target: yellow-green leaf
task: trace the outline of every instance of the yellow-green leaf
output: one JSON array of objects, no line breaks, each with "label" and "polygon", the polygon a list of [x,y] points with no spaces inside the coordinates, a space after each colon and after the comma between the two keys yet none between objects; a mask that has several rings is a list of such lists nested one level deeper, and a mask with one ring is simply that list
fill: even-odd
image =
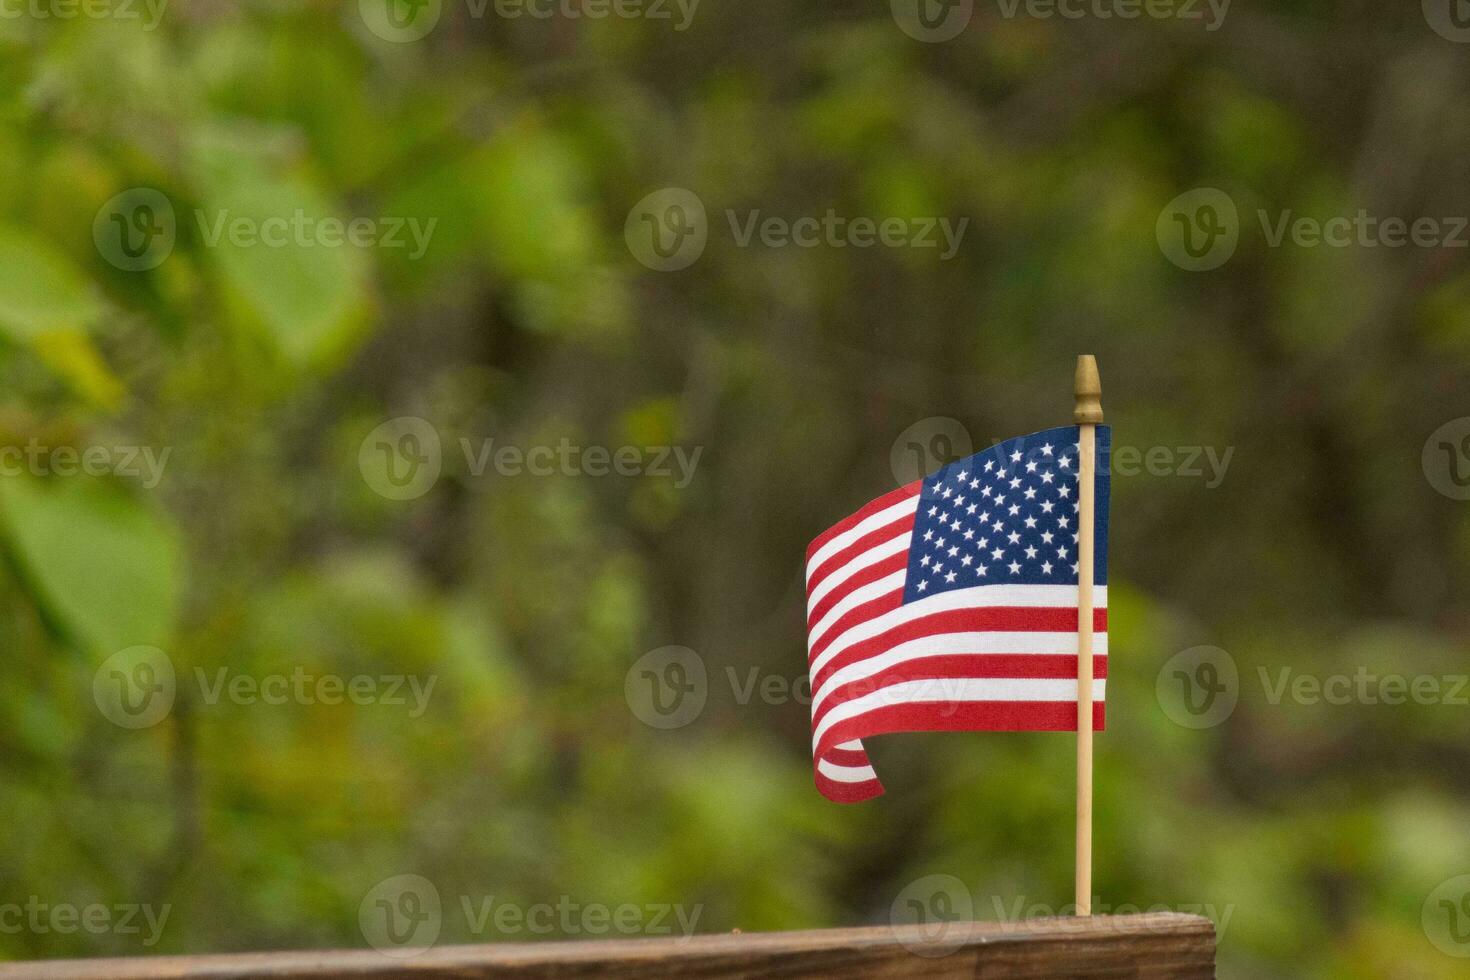
[{"label": "yellow-green leaf", "polygon": [[9,226],[0,226],[0,330],[19,341],[28,342],[44,331],[66,328],[79,329],[88,327],[100,314],[101,306],[91,286],[71,261],[38,237]]},{"label": "yellow-green leaf", "polygon": [[55,623],[94,657],[102,658],[129,646],[143,644],[167,647],[173,629],[181,582],[182,551],[176,530],[165,519],[118,486],[96,478],[77,476],[44,481],[24,475],[0,476],[0,514],[8,544],[35,600]]}]

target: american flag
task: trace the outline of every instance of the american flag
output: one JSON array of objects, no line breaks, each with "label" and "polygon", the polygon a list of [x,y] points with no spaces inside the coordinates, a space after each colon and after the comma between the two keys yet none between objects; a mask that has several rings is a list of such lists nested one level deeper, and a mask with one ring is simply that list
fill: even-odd
[{"label": "american flag", "polygon": [[[869,799],[884,792],[862,743],[868,736],[905,731],[1075,731],[1077,727],[1078,533],[1078,427],[1070,425],[1015,438],[946,465],[925,478],[878,498],[816,538],[807,549],[808,640],[815,780],[822,794],[840,803]],[[1094,730],[1103,728],[1107,648],[1106,562],[1109,428],[1096,427],[1094,607]]]}]

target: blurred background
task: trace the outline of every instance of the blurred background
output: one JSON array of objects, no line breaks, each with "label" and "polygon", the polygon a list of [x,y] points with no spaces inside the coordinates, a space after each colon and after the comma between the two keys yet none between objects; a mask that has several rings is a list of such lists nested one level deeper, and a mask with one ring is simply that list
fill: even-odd
[{"label": "blurred background", "polygon": [[[1453,2],[1130,6],[1129,0],[846,3],[488,0],[6,2],[0,13],[0,767],[0,955],[16,958],[380,945],[368,915],[381,899],[413,919],[432,897],[438,943],[660,933],[650,907],[707,933],[887,923],[910,898],[990,919],[1065,913],[1071,897],[1072,739],[1040,735],[895,735],[870,746],[889,795],[858,807],[827,803],[811,785],[802,574],[805,543],[858,505],[957,455],[1069,419],[1074,355],[1097,354],[1114,444],[1109,730],[1097,740],[1096,907],[1207,911],[1218,923],[1223,977],[1463,977],[1470,950],[1470,598],[1470,231],[1470,30]],[[546,930],[478,914],[511,906],[638,906],[624,930],[557,913]]]}]

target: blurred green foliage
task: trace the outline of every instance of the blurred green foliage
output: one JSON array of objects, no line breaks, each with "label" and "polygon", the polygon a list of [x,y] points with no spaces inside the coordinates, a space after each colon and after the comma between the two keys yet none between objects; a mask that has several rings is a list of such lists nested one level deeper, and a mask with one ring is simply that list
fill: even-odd
[{"label": "blurred green foliage", "polygon": [[[1109,731],[1099,739],[1096,880],[1102,903],[1225,909],[1221,974],[1257,977],[1451,977],[1460,966],[1425,940],[1420,905],[1438,882],[1470,870],[1466,713],[1451,706],[1270,705],[1256,671],[1463,673],[1470,544],[1466,505],[1436,493],[1420,469],[1425,436],[1467,409],[1470,294],[1463,250],[1268,248],[1255,213],[1470,215],[1470,64],[1408,9],[1290,3],[1236,10],[1218,33],[1172,22],[1004,18],[985,6],[957,40],[924,45],[901,32],[882,4],[703,4],[687,32],[653,20],[504,19],[451,3],[423,41],[393,44],[368,31],[355,3],[170,4],[156,29],[123,17],[0,19],[0,444],[168,450],[162,479],[14,474],[0,478],[0,647],[1,901],[170,903],[173,915],[155,950],[121,934],[4,932],[0,953],[16,957],[360,945],[358,902],[382,878],[422,873],[447,897],[702,904],[701,930],[762,930],[883,922],[904,883],[932,872],[960,876],[988,919],[1017,898],[1058,908],[1071,899],[1071,739],[1047,736],[913,735],[873,746],[889,796],[858,808],[825,803],[811,786],[807,707],[740,699],[732,677],[804,674],[802,548],[834,519],[893,485],[889,451],[896,434],[927,416],[958,417],[980,445],[1066,420],[1073,355],[1097,353],[1116,445],[1235,449],[1220,486],[1176,475],[1114,478]],[[961,251],[737,246],[725,212],[818,215],[968,217]],[[224,667],[238,673],[411,674],[438,678],[421,718],[393,706],[208,704],[190,678]],[[501,445],[702,446],[696,478],[477,475],[458,446],[491,438]],[[301,212],[314,219],[395,216],[435,223],[429,248],[244,246],[210,232],[220,214],[258,221]],[[1189,274],[1168,263],[1154,238],[1160,207],[1201,184],[1227,190],[1243,214],[1239,252],[1219,271]],[[1171,723],[1154,695],[1160,665],[1197,643],[1230,650],[1244,680],[1240,706],[1221,727],[1195,732]],[[664,274],[640,266],[622,240],[629,207],[660,186],[691,188],[709,210],[709,246],[691,268]],[[657,732],[624,702],[624,674],[643,652],[668,643],[692,646],[709,666],[710,704],[687,728]],[[100,714],[92,686],[99,663],[139,643],[166,650],[181,678],[174,710],[157,726],[127,731]],[[399,415],[427,418],[444,439],[443,474],[428,494],[400,502],[375,492],[358,463],[367,433]],[[177,218],[172,251],[152,268],[129,270],[104,246],[109,200],[138,187],[162,193]],[[448,915],[442,941],[489,939]]]}]

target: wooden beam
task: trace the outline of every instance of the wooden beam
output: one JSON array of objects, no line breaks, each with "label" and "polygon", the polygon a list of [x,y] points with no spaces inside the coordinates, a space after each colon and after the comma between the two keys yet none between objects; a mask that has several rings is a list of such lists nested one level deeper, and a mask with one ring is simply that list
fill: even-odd
[{"label": "wooden beam", "polygon": [[243,980],[248,977],[377,980],[390,977],[431,978],[678,978],[682,980],[738,976],[890,978],[1144,978],[1148,980],[1189,980],[1214,977],[1215,933],[1210,919],[1175,913],[1149,913],[1137,915],[1032,919],[1013,923],[949,923],[938,942],[932,926],[875,927],[794,932],[705,935],[691,937],[453,946],[435,947],[405,958],[367,950],[280,952],[33,962],[0,965],[0,978],[36,980],[133,980],[139,978],[207,978],[211,980]]}]

